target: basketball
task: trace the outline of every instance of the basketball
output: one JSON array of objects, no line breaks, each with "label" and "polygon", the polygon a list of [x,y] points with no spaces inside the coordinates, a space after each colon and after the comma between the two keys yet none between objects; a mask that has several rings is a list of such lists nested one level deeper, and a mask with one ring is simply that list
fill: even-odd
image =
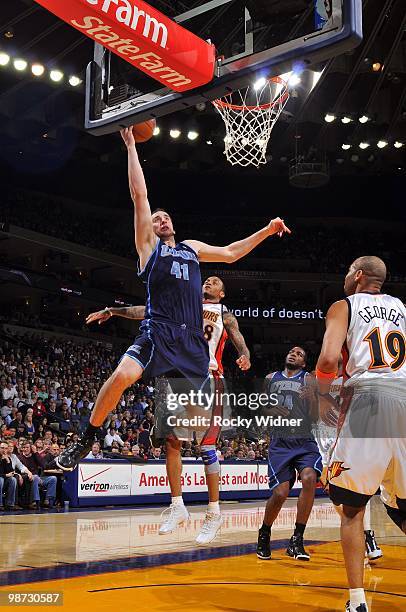
[{"label": "basketball", "polygon": [[137,124],[133,126],[133,133],[136,143],[140,143],[148,141],[153,135],[154,130],[156,126],[156,119],[151,119],[144,122]]}]

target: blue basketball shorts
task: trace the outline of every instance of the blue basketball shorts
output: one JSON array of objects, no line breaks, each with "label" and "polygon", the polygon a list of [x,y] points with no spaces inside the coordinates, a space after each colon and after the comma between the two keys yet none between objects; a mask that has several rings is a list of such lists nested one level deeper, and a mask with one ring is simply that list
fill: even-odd
[{"label": "blue basketball shorts", "polygon": [[283,482],[289,482],[291,489],[296,482],[296,474],[300,475],[303,469],[307,467],[313,468],[320,477],[322,470],[322,459],[316,441],[311,438],[292,438],[288,439],[278,438],[272,438],[269,446],[268,463],[268,468],[269,486],[271,490]]},{"label": "blue basketball shorts", "polygon": [[192,381],[199,389],[209,376],[209,353],[208,344],[204,337],[203,330],[190,329],[184,324],[178,324],[144,320],[140,329],[140,334],[124,354],[138,363],[144,371],[143,377],[147,379],[175,372]]}]

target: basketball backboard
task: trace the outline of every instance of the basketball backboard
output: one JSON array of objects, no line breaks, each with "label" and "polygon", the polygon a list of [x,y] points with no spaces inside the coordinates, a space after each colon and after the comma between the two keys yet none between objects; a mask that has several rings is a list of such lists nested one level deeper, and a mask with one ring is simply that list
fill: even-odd
[{"label": "basketball backboard", "polygon": [[[362,40],[362,0],[233,0],[187,1],[168,3],[151,0],[150,4],[162,10],[162,4],[168,4],[167,13],[172,19],[204,40],[208,40],[215,46],[217,58],[215,75],[209,83],[195,89],[180,93],[164,87],[97,43],[94,48],[94,57],[87,68],[85,128],[97,135],[112,133],[121,128],[153,118],[157,118],[196,104],[213,100],[245,86],[257,78],[274,76],[291,71],[300,71],[314,64],[348,51],[355,47]],[[177,15],[173,14],[173,6],[192,7]]]}]

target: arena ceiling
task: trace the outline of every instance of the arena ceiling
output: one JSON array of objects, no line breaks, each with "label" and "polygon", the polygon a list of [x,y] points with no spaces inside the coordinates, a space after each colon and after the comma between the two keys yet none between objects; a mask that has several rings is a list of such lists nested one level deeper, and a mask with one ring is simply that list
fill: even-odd
[{"label": "arena ceiling", "polygon": [[[275,174],[286,173],[295,153],[303,159],[320,159],[326,154],[333,174],[386,173],[404,173],[406,134],[406,14],[404,0],[364,0],[364,42],[351,53],[332,59],[323,66],[314,66],[295,89],[285,113],[273,132],[269,152],[269,163],[260,172]],[[0,66],[0,143],[3,154],[9,161],[25,153],[53,157],[98,160],[116,162],[122,159],[120,140],[115,136],[95,137],[83,132],[84,84],[75,87],[69,86],[68,79],[72,74],[83,79],[86,66],[92,55],[92,42],[37,5],[33,0],[15,0],[2,4],[0,23],[0,50],[13,58],[24,58],[28,63],[39,62],[50,69],[57,68],[66,76],[61,83],[53,83],[47,78],[35,78],[28,69],[19,73],[12,65]],[[193,108],[160,120],[161,134],[143,147],[143,155],[151,166],[212,169],[227,167],[222,154],[224,130],[221,120],[208,104],[203,110]],[[192,0],[173,1],[151,0],[151,4],[170,16],[180,13],[200,3]],[[317,85],[310,91],[308,84],[312,78],[313,71],[322,73]],[[168,135],[172,126],[182,130],[182,137],[175,141]],[[188,130],[198,131],[199,137],[193,142],[185,137]],[[329,124],[324,118],[329,114],[336,117]],[[361,116],[369,117],[365,124],[358,121]],[[225,19],[224,36],[230,30]],[[360,149],[361,142],[369,145]],[[344,150],[342,144],[351,145]]]}]

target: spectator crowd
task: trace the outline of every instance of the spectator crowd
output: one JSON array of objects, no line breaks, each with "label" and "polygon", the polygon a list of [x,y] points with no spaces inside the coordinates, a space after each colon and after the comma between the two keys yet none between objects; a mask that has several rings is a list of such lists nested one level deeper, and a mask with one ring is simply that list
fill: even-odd
[{"label": "spectator crowd", "polygon": [[[0,509],[26,509],[51,508],[62,504],[61,491],[64,475],[54,464],[55,457],[79,436],[86,427],[100,387],[113,371],[120,355],[104,345],[95,343],[77,344],[70,340],[47,338],[39,335],[26,337],[10,337],[0,345],[0,388],[1,398],[0,421]],[[95,442],[87,458],[92,459],[123,457],[143,461],[153,461],[166,458],[164,446],[153,443],[152,431],[154,424],[154,387],[140,381],[127,390],[109,414],[100,432],[99,441]],[[267,445],[265,441],[246,440],[242,434],[231,439],[220,438],[217,452],[220,460],[261,460],[267,457]],[[187,459],[200,460],[200,447],[196,441],[183,443],[182,455]]]}]

